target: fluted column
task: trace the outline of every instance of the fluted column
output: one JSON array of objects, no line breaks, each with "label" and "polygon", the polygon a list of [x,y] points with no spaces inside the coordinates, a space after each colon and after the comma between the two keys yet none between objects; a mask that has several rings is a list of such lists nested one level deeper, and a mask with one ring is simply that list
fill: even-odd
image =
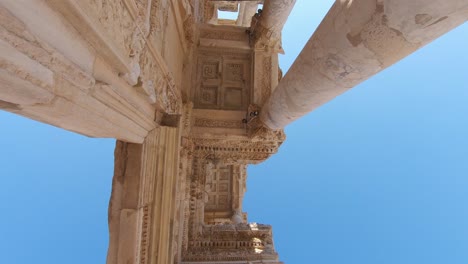
[{"label": "fluted column", "polygon": [[468,2],[463,0],[343,0],[336,1],[318,28],[304,48],[261,111],[261,119],[265,125],[272,129],[280,129],[318,107],[410,54],[431,41],[466,21],[468,17]]}]

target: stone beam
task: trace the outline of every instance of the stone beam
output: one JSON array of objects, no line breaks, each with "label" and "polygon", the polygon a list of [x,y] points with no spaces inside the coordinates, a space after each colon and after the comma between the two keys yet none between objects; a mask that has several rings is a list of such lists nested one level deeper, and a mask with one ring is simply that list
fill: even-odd
[{"label": "stone beam", "polygon": [[119,77],[117,73],[81,36],[72,25],[43,1],[30,0],[32,1],[0,1],[0,63],[2,67],[0,74],[0,109],[8,111],[72,131],[92,137],[111,137],[130,142],[142,143],[149,130],[155,129],[154,114],[155,110],[148,100]]},{"label": "stone beam", "polygon": [[278,86],[266,104],[261,112],[261,121],[268,127],[272,129],[280,129],[299,118],[400,60],[445,33],[466,21],[468,17],[468,2],[464,0],[343,0],[335,3]]}]

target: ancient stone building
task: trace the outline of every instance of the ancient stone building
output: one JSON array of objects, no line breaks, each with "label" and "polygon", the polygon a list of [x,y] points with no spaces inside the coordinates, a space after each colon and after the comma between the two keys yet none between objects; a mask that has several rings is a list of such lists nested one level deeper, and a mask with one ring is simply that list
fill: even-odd
[{"label": "ancient stone building", "polygon": [[[260,163],[277,152],[285,137],[282,129],[291,122],[358,84],[468,19],[468,2],[464,0],[341,0],[336,2],[284,78],[278,66],[278,53],[282,53],[281,30],[296,0],[232,1],[204,0],[0,0],[0,109],[8,111],[88,136],[116,138],[115,171],[109,208],[110,243],[107,262],[115,263],[281,263],[275,250],[271,226],[249,222],[241,207],[246,185],[246,165]],[[222,11],[237,13],[237,19],[220,19],[217,14]]]}]

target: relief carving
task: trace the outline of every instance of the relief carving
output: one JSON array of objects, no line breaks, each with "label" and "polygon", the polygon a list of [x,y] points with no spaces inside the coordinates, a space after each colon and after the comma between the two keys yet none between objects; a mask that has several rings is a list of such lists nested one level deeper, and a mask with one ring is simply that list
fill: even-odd
[{"label": "relief carving", "polygon": [[250,58],[244,54],[228,54],[222,53],[222,55],[215,52],[206,52],[199,54],[198,62],[197,82],[194,93],[195,107],[203,109],[217,109],[242,111],[247,107],[250,101],[250,91],[251,87],[250,80]]},{"label": "relief carving", "polygon": [[184,136],[189,136],[191,129],[193,104],[192,102],[187,102],[189,103],[184,104],[183,118],[182,120],[183,132]]},{"label": "relief carving", "polygon": [[217,62],[206,62],[202,67],[202,74],[203,78],[210,79],[215,79],[218,77],[219,67],[219,63]]},{"label": "relief carving", "polygon": [[135,0],[135,2],[132,0],[122,0],[128,3],[127,6],[128,7],[135,3],[136,7],[136,13],[134,19],[134,26],[130,44],[129,45],[129,50],[130,64],[131,72],[123,76],[131,86],[138,84],[138,78],[141,72],[140,65],[140,55],[146,44],[146,40],[150,30],[150,23],[149,19],[150,15],[149,0]]},{"label": "relief carving", "polygon": [[271,86],[272,61],[271,56],[264,57],[262,66],[261,64],[263,73],[262,76],[261,80],[262,84],[261,89],[262,98],[261,101],[261,105],[263,105],[270,96],[272,87]]},{"label": "relief carving", "polygon": [[282,142],[271,141],[265,142],[261,141],[241,140],[235,140],[203,139],[193,139],[195,144],[195,157],[203,159],[215,159],[227,164],[246,164],[251,163],[255,164],[265,160],[266,159],[277,151]]},{"label": "relief carving", "polygon": [[199,127],[221,128],[241,129],[245,128],[245,125],[239,120],[220,120],[204,118],[195,118],[194,125],[194,126]]},{"label": "relief carving", "polygon": [[164,48],[165,30],[167,26],[168,16],[168,0],[152,0],[151,5],[150,27],[150,31],[149,36],[150,34],[151,41],[153,41],[159,52],[163,53]]},{"label": "relief carving", "polygon": [[212,23],[217,20],[217,10],[214,2],[210,0],[201,0],[199,1],[204,1],[203,14],[203,21],[201,22],[208,23]]},{"label": "relief carving", "polygon": [[184,13],[183,16],[183,27],[185,35],[185,37],[189,44],[194,42],[195,20],[193,13],[193,5],[192,1],[186,0],[182,0],[181,3],[183,8],[182,8]]},{"label": "relief carving", "polygon": [[212,39],[227,40],[239,41],[243,41],[247,39],[247,35],[244,33],[234,32],[219,30],[201,30],[200,34],[200,38]]},{"label": "relief carving", "polygon": [[96,17],[104,29],[115,42],[124,56],[129,58],[130,64],[129,66],[130,72],[123,74],[122,77],[132,86],[136,85],[141,72],[140,60],[142,51],[145,46],[146,40],[150,31],[150,8],[149,3],[151,0],[84,0],[81,3],[82,6],[91,16]]},{"label": "relief carving", "polygon": [[142,70],[139,80],[141,87],[147,95],[151,103],[158,104],[160,109],[169,114],[178,114],[181,109],[181,99],[179,91],[178,91],[173,78],[170,72],[166,72],[164,66],[159,64],[147,45],[141,52],[140,59],[141,70]]},{"label": "relief carving", "polygon": [[195,261],[199,262],[212,261],[244,261],[271,260],[275,261],[278,257],[273,248],[271,226],[258,224],[248,224],[240,223],[238,224],[230,224],[208,225],[203,228],[202,233],[197,239],[190,242],[189,249],[183,255],[183,261]]},{"label": "relief carving", "polygon": [[217,5],[218,10],[222,11],[233,12],[237,12],[239,11],[238,4],[240,4],[236,1],[220,1]]},{"label": "relief carving", "polygon": [[244,77],[243,74],[244,70],[243,68],[243,64],[226,63],[225,75],[225,79],[229,81],[242,82]]},{"label": "relief carving", "polygon": [[132,18],[123,1],[105,0],[82,0],[80,4],[90,16],[97,18],[104,29],[115,42],[125,56],[130,57],[130,53],[135,26]]},{"label": "relief carving", "polygon": [[147,48],[142,51],[140,59],[141,65],[141,77],[140,75],[141,82],[141,86],[149,98],[151,103],[156,103],[158,98],[158,94],[160,94],[163,86],[164,88],[164,79],[162,75],[161,71],[154,61],[154,59]]}]

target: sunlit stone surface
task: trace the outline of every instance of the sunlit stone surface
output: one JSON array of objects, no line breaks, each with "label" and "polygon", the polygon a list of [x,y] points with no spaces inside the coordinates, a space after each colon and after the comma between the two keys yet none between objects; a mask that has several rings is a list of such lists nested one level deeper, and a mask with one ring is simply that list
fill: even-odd
[{"label": "sunlit stone surface", "polygon": [[[115,169],[109,208],[110,242],[107,263],[281,263],[274,246],[271,226],[248,222],[242,203],[246,187],[246,166],[264,161],[277,152],[285,137],[282,128],[291,122],[390,65],[468,19],[466,1],[419,0],[415,1],[391,0],[357,0],[337,1],[283,80],[278,65],[278,53],[282,53],[281,32],[296,0],[238,1],[184,0],[1,0],[0,5],[0,109],[11,112],[88,136],[116,138]],[[237,19],[222,19],[217,15],[221,11],[237,13]],[[259,4],[263,4],[263,10],[258,11]]]}]

